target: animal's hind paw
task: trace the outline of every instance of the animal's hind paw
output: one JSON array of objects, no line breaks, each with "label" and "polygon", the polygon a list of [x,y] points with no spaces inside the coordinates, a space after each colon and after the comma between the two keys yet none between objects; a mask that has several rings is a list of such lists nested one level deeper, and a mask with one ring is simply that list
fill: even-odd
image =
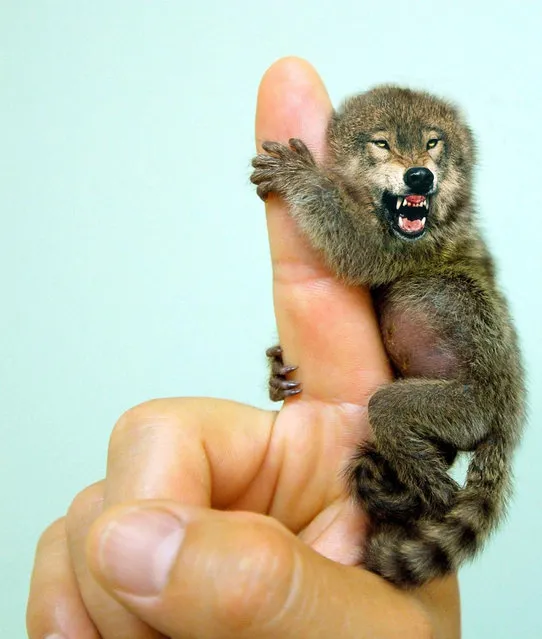
[{"label": "animal's hind paw", "polygon": [[280,345],[267,349],[266,354],[270,362],[269,392],[269,396],[272,401],[282,401],[288,397],[299,394],[302,390],[301,383],[294,380],[287,379],[288,375],[297,369],[297,366],[285,365],[283,361],[282,349]]},{"label": "animal's hind paw", "polygon": [[374,522],[402,522],[415,521],[424,515],[425,508],[420,498],[401,483],[396,474],[388,463],[371,444],[366,444],[354,460],[348,472],[353,496],[363,507]]}]

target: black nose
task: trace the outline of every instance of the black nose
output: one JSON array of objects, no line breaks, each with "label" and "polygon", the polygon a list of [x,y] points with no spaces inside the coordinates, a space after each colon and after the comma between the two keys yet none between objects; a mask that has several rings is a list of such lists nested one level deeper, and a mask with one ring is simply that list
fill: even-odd
[{"label": "black nose", "polygon": [[412,167],[405,172],[404,177],[404,181],[409,188],[419,194],[427,193],[432,187],[434,179],[434,174],[428,169],[424,167]]}]

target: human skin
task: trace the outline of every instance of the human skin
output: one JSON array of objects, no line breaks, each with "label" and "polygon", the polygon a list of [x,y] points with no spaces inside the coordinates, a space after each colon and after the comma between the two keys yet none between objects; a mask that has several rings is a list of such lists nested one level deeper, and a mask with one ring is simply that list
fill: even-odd
[{"label": "human skin", "polygon": [[[433,582],[415,592],[400,591],[358,565],[364,539],[365,518],[350,502],[341,473],[360,440],[369,436],[366,405],[374,390],[391,379],[368,291],[345,287],[333,278],[299,234],[281,201],[271,196],[266,206],[273,270],[273,291],[279,337],[287,361],[300,365],[295,377],[303,382],[303,393],[286,401],[279,413],[214,399],[159,399],[133,408],[120,418],[110,438],[106,478],[77,494],[66,515],[52,524],[43,534],[38,545],[28,603],[27,624],[30,639],[39,639],[56,634],[69,639],[229,638],[379,638],[453,639],[459,637],[459,595],[455,576]],[[301,138],[320,156],[324,153],[324,133],[331,106],[323,84],[313,68],[302,60],[287,58],[276,63],[266,72],[259,90],[256,124],[256,141]]]}]

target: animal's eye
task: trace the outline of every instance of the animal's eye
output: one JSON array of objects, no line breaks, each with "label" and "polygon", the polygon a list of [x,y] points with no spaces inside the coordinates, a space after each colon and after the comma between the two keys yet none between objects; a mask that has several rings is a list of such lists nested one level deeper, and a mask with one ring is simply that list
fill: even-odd
[{"label": "animal's eye", "polygon": [[435,148],[440,140],[437,138],[432,138],[434,139],[430,139],[427,143],[427,150],[429,150]]},{"label": "animal's eye", "polygon": [[383,139],[380,139],[376,140],[372,140],[371,142],[375,145],[380,148],[389,150],[390,149],[389,145],[387,141]]}]

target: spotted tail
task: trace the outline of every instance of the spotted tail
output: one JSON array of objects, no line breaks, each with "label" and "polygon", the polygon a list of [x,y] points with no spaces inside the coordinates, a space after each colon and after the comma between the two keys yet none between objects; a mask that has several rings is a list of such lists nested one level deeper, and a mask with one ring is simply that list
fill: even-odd
[{"label": "spotted tail", "polygon": [[376,527],[368,543],[364,562],[368,569],[379,574],[396,585],[406,588],[418,586],[432,579],[453,572],[462,564],[475,556],[503,516],[511,487],[510,467],[511,447],[504,442],[490,437],[478,446],[469,465],[465,485],[459,492],[448,513],[438,520],[422,520],[407,528],[389,524]]}]

